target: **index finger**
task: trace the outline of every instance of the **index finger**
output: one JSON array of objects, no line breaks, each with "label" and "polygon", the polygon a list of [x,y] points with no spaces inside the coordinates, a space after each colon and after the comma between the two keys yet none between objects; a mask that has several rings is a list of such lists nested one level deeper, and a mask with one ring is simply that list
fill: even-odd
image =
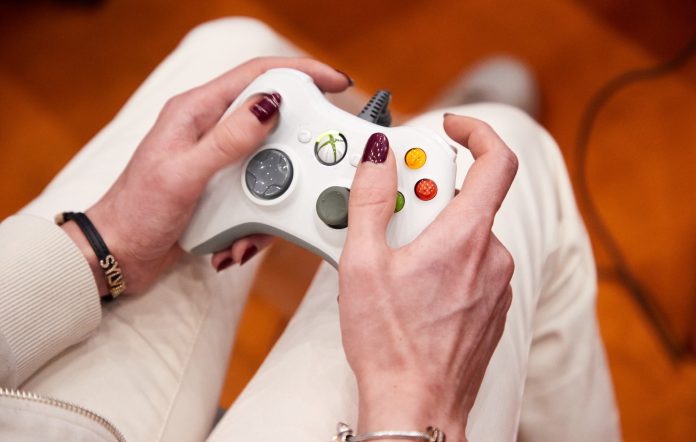
[{"label": "index finger", "polygon": [[475,230],[482,233],[490,232],[494,218],[511,185],[517,170],[518,163],[515,155],[489,125],[479,120],[468,117],[446,114],[444,122],[445,131],[451,138],[469,149],[475,160],[467,173],[460,191],[421,236],[427,241],[436,244],[452,244],[459,247],[463,239],[468,240]]},{"label": "index finger", "polygon": [[[344,74],[325,64],[310,58],[286,57],[265,57],[250,60],[234,68],[206,83],[181,94],[171,99],[168,108],[173,112],[162,111],[171,118],[160,118],[159,124],[170,124],[177,127],[186,122],[193,123],[196,138],[199,138],[216,124],[239,94],[257,77],[269,69],[282,67],[293,68],[301,71],[310,76],[321,90],[329,92],[339,92],[351,85],[351,80]],[[182,118],[189,121],[181,121]]]},{"label": "index finger", "polygon": [[459,193],[445,210],[458,212],[476,210],[492,218],[500,207],[509,189],[516,174],[518,166],[517,157],[489,125],[478,119],[450,114],[446,114],[444,121],[445,132],[455,141],[468,148],[475,160],[466,175],[461,189]]}]

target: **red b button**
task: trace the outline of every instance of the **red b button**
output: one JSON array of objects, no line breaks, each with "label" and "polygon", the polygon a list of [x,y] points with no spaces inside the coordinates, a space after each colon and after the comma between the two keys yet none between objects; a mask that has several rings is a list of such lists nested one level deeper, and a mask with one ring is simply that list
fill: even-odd
[{"label": "red b button", "polygon": [[437,194],[437,186],[433,180],[427,179],[420,179],[416,184],[414,189],[417,197],[424,201],[429,201],[433,199]]}]

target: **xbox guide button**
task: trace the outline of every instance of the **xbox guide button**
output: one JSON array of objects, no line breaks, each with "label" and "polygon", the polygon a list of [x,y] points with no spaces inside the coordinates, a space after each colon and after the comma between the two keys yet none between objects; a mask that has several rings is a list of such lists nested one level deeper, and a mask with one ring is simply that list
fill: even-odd
[{"label": "xbox guide button", "polygon": [[329,130],[318,136],[315,145],[315,155],[319,162],[325,165],[334,165],[340,162],[346,154],[347,150],[347,139],[343,134],[335,130]]},{"label": "xbox guide button", "polygon": [[293,178],[293,168],[292,163],[285,153],[277,149],[266,149],[257,153],[249,162],[246,169],[245,178],[246,184],[248,189],[252,195],[258,198],[266,200],[270,200],[280,197],[289,187]]}]

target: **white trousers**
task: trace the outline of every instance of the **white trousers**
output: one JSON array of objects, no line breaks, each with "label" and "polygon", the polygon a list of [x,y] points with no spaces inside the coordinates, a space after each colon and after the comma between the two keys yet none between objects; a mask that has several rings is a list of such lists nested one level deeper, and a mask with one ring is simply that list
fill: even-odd
[{"label": "white trousers", "polygon": [[[258,259],[217,275],[203,257],[185,257],[145,295],[125,298],[105,306],[103,320],[93,337],[58,356],[27,381],[21,388],[81,404],[107,417],[132,441],[319,441],[331,440],[337,420],[356,424],[357,385],[341,348],[337,303],[337,272],[324,263],[292,321],[254,378],[209,436],[233,338]],[[512,281],[514,296],[504,333],[490,363],[468,424],[468,438],[477,441],[614,441],[620,439],[615,401],[595,315],[596,274],[588,238],[578,213],[560,152],[550,136],[522,112],[502,105],[484,104],[452,108],[447,111],[473,116],[487,121],[519,156],[520,170],[495,222],[494,231],[514,257],[517,266]],[[264,25],[251,19],[234,18],[214,21],[195,28],[142,85],[114,119],[68,165],[24,212],[50,218],[61,210],[85,210],[105,192],[123,168],[169,97],[206,81],[254,56],[293,55],[300,52]],[[411,122],[441,132],[442,110],[421,116]],[[459,183],[472,160],[467,151],[460,152]]]}]

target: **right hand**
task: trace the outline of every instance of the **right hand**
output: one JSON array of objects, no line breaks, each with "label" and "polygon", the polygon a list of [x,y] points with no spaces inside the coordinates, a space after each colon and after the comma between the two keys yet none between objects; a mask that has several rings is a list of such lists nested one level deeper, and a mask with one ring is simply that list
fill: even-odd
[{"label": "right hand", "polygon": [[514,267],[512,257],[491,231],[494,218],[514,178],[517,168],[517,158],[488,125],[472,118],[451,115],[445,117],[444,128],[451,138],[469,148],[475,160],[466,177],[461,191],[418,238],[404,247],[392,249],[386,243],[386,227],[393,213],[396,190],[396,163],[391,149],[383,162],[364,161],[358,168],[351,189],[347,238],[339,266],[339,307],[342,337],[347,359],[357,378],[359,393],[359,433],[393,429],[423,430],[430,425],[440,427],[451,441],[464,441],[466,422],[491,357],[503,332],[506,314],[513,298],[510,283]]}]

